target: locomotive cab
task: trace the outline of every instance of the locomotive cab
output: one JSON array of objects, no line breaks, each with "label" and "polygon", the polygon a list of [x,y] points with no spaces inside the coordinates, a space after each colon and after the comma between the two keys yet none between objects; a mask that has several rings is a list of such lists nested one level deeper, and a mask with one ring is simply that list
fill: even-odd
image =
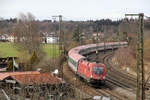
[{"label": "locomotive cab", "polygon": [[106,74],[106,68],[104,64],[96,64],[92,66],[92,73],[91,78],[93,81],[94,82],[105,82]]},{"label": "locomotive cab", "polygon": [[92,69],[93,73],[93,74],[98,75],[104,75],[104,67],[95,66],[94,65]]}]

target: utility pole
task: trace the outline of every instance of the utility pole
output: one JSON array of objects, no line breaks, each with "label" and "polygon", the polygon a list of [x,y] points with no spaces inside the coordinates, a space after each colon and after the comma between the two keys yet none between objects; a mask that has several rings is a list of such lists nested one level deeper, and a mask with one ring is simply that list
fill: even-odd
[{"label": "utility pole", "polygon": [[[63,54],[62,53],[62,50],[63,46],[61,45],[63,45],[62,41],[63,42],[62,40],[64,39],[61,38],[62,34],[62,25],[61,27],[62,21],[62,15],[57,15],[59,16],[51,16],[55,18],[58,17],[59,19],[59,55]],[[63,80],[63,67],[64,66],[60,65],[62,77]]]},{"label": "utility pole", "polygon": [[[60,64],[59,66],[61,70],[61,77],[63,82],[63,60],[64,58],[62,60],[62,57],[61,56],[62,56],[62,50],[64,50],[64,46],[63,46],[64,44],[63,44],[64,43],[64,39],[61,38],[64,36],[62,35],[62,26],[61,25],[62,24],[62,15],[58,15],[58,16],[51,16],[55,18],[57,17],[59,18],[59,56],[60,56],[60,59],[61,61],[60,61]],[[62,97],[59,99],[62,100]],[[63,87],[62,87],[62,91],[63,91]],[[62,36],[62,37],[61,37]],[[62,42],[63,42],[63,43]],[[64,52],[64,51],[63,51]],[[63,85],[62,85],[63,86]]]},{"label": "utility pole", "polygon": [[[99,41],[98,32],[98,23],[96,26],[96,31],[97,29],[96,33],[97,37],[96,35],[96,48],[97,46],[98,47],[98,41],[99,43],[98,39]],[[96,52],[96,62],[98,63],[99,62],[98,57],[98,48],[97,48]]]},{"label": "utility pole", "polygon": [[61,49],[62,45],[61,41],[62,43],[61,35],[62,31],[61,30],[62,26],[61,28],[62,19],[62,15],[57,15],[59,16],[51,16],[55,18],[58,17],[59,19],[59,54],[61,54]]},{"label": "utility pole", "polygon": [[59,43],[60,48],[59,48],[61,51],[62,53],[62,40],[64,39],[61,38],[62,34],[61,27],[62,29],[61,25],[62,21],[62,15],[57,16],[59,17],[59,41],[60,45]]},{"label": "utility pole", "polygon": [[[141,100],[139,99],[145,100],[145,78],[144,63],[144,38],[143,36],[144,32],[143,34],[144,24],[143,20],[144,18],[144,14],[142,13],[138,14],[125,14],[125,16],[138,16],[139,22],[139,28],[137,36],[137,87],[136,96],[136,100]],[[140,91],[140,89],[142,86],[142,91]],[[141,83],[140,80],[142,80],[142,84],[139,83]],[[140,94],[141,93],[143,94]]]}]

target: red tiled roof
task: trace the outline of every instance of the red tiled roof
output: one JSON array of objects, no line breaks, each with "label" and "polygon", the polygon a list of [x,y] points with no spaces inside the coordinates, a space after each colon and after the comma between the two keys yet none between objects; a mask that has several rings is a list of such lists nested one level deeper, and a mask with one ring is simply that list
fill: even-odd
[{"label": "red tiled roof", "polygon": [[10,33],[9,36],[15,36],[15,33]]},{"label": "red tiled roof", "polygon": [[54,76],[50,73],[40,73],[38,74],[26,74],[16,75],[12,75],[11,77],[21,84],[24,85],[22,84],[26,85],[41,84],[57,84],[61,83],[61,80]]},{"label": "red tiled roof", "polygon": [[130,33],[129,32],[128,37],[136,37],[136,33]]},{"label": "red tiled roof", "polygon": [[24,74],[22,75],[26,74],[24,75],[31,74],[40,74],[40,72],[36,71],[28,71],[24,72],[4,72],[0,73],[0,80],[2,80],[10,76],[15,75],[21,75]]}]

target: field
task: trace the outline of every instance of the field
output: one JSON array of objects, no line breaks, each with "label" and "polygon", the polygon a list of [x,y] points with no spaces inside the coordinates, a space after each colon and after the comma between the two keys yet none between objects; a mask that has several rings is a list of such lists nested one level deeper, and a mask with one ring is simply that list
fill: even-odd
[{"label": "field", "polygon": [[54,58],[58,56],[59,54],[59,49],[58,45],[52,44],[44,44],[42,45],[44,50],[42,50],[46,53],[46,57],[49,58]]},{"label": "field", "polygon": [[[10,57],[14,56],[18,57],[19,53],[19,51],[14,47],[13,43],[5,42],[6,43],[0,42],[0,57]],[[59,52],[58,45],[50,44],[42,44],[43,48],[44,53],[45,51],[46,57],[47,58],[57,57],[59,54]]]}]

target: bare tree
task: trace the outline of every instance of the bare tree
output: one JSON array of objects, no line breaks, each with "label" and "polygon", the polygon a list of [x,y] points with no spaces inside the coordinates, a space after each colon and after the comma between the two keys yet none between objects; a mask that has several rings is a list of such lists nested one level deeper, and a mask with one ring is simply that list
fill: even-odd
[{"label": "bare tree", "polygon": [[15,43],[17,44],[17,48],[19,48],[21,50],[27,50],[30,55],[33,51],[39,52],[37,53],[41,52],[41,48],[40,41],[41,43],[39,28],[38,23],[39,22],[35,21],[35,17],[30,13],[25,14],[21,13],[20,14],[18,18],[18,22],[14,30],[15,36]]}]

